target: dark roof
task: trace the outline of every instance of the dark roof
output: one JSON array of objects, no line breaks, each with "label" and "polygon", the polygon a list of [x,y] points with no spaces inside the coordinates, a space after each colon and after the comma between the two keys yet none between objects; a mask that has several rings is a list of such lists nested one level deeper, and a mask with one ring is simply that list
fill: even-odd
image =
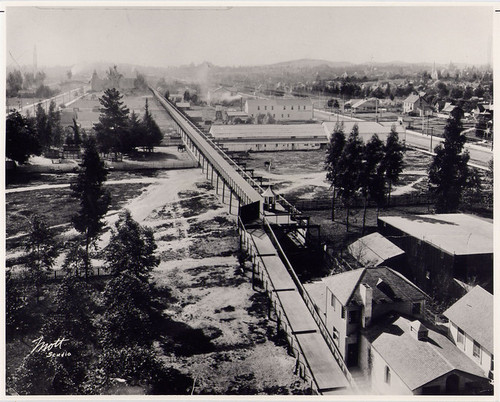
[{"label": "dark roof", "polygon": [[484,372],[448,338],[431,327],[427,325],[428,333],[426,338],[419,340],[410,333],[410,319],[398,314],[390,314],[377,323],[364,330],[363,334],[371,344],[373,349],[382,357],[393,372],[412,390],[419,388],[440,377],[454,371],[459,371],[485,379]]},{"label": "dark roof", "polygon": [[462,329],[489,352],[493,354],[493,327],[494,323],[493,314],[493,295],[479,286],[475,287],[445,311],[443,315],[456,325]]},{"label": "dark roof", "polygon": [[363,268],[334,275],[323,279],[324,285],[329,288],[342,305],[347,305],[350,301],[362,305],[362,301],[359,290],[359,285],[362,283],[369,285],[373,290],[373,303],[384,303],[394,301],[420,301],[428,297],[425,293],[403,276],[390,268],[386,267],[376,267],[374,268]]}]

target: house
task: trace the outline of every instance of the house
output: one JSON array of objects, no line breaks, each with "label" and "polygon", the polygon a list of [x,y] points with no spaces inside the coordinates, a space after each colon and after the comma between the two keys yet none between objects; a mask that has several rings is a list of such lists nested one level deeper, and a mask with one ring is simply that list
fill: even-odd
[{"label": "house", "polygon": [[248,99],[245,103],[245,113],[250,116],[256,118],[260,115],[265,115],[269,114],[272,118],[278,121],[308,121],[313,119],[313,105],[310,98],[277,98],[275,99]]},{"label": "house", "polygon": [[220,86],[220,87],[214,89],[207,92],[207,103],[212,105],[216,104],[227,103],[232,104],[236,103],[240,104],[242,100],[242,96],[238,94],[237,88],[233,87]]},{"label": "house", "polygon": [[363,99],[358,101],[353,104],[352,104],[351,108],[355,113],[364,112],[374,112],[376,111],[378,107],[379,101],[377,98],[370,98],[368,99]]},{"label": "house", "polygon": [[368,328],[362,330],[360,344],[360,368],[368,379],[374,393],[389,395],[446,395],[473,394],[490,388],[489,381],[482,370],[467,356],[459,351],[452,340],[428,323],[424,324],[421,319],[396,312],[391,312],[376,323]]},{"label": "house", "polygon": [[451,116],[451,112],[458,106],[452,104],[451,102],[445,102],[445,103],[441,109],[439,110],[437,116],[441,118],[448,118]]},{"label": "house", "polygon": [[401,258],[405,252],[393,243],[378,233],[374,232],[357,240],[347,247],[348,251],[354,258],[358,262],[363,266],[374,266],[374,267],[382,265],[387,266],[399,266]]},{"label": "house", "polygon": [[320,149],[326,147],[328,141],[321,124],[237,124],[235,125],[213,125],[210,129],[210,133],[214,139],[221,143],[230,151],[284,151]]},{"label": "house", "polygon": [[476,286],[450,307],[443,314],[448,320],[449,334],[455,343],[458,349],[471,358],[483,371],[493,381],[494,342],[493,331],[494,322],[493,309],[493,295],[479,286]]},{"label": "house", "polygon": [[324,318],[326,326],[331,332],[333,339],[348,367],[358,366],[360,334],[360,330],[369,326],[382,316],[391,311],[412,315],[417,318],[422,318],[425,310],[426,294],[402,275],[388,267],[371,267],[349,271],[324,278],[319,282],[305,285],[306,290],[314,302],[318,311]]},{"label": "house", "polygon": [[403,101],[403,114],[414,114],[420,116],[432,116],[432,107],[428,103],[421,95],[417,94],[411,94]]},{"label": "house", "polygon": [[493,284],[493,221],[471,215],[458,213],[452,214],[418,215],[412,216],[387,216],[378,218],[378,231],[405,252],[404,261],[397,270],[425,291],[430,292],[434,286],[438,286],[441,294],[447,298],[458,295],[453,288],[454,282],[453,277],[465,282],[474,281],[492,292]]}]

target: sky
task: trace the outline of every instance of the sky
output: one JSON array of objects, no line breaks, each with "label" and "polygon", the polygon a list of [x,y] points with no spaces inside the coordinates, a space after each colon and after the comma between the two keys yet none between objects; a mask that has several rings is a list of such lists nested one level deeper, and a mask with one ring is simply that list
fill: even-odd
[{"label": "sky", "polygon": [[33,61],[33,50],[36,45],[38,66],[67,66],[96,62],[126,63],[161,67],[207,62],[223,66],[256,65],[307,58],[357,63],[390,61],[483,64],[491,63],[493,4],[476,6],[433,6],[412,5],[400,6],[326,6],[312,7],[303,2],[299,6],[247,7],[179,7],[175,8],[115,7],[76,7],[71,3],[59,3],[51,7],[25,7],[11,6],[6,8],[6,32],[7,64],[13,64],[15,59],[20,65],[31,65]]}]

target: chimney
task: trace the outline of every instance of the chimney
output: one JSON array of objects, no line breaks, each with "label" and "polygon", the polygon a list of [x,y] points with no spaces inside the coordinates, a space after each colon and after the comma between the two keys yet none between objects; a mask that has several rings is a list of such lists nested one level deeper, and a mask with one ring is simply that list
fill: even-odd
[{"label": "chimney", "polygon": [[360,286],[360,294],[364,307],[363,311],[362,324],[362,328],[366,328],[370,323],[372,315],[373,293],[373,290],[367,283],[362,283]]},{"label": "chimney", "polygon": [[420,340],[426,340],[428,337],[428,329],[418,320],[413,320],[415,321],[410,321],[409,324],[410,333],[415,339]]}]

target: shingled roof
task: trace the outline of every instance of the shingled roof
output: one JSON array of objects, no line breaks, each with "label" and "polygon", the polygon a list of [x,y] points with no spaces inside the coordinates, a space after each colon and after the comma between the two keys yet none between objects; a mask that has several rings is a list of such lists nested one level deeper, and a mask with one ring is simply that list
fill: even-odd
[{"label": "shingled roof", "polygon": [[373,267],[371,268],[362,268],[338,274],[321,279],[325,286],[329,288],[332,293],[342,305],[346,305],[352,301],[357,304],[362,304],[359,288],[360,284],[364,283],[370,286],[373,290],[373,303],[382,303],[405,300],[413,302],[419,301],[426,298],[426,294],[402,275],[387,267]]},{"label": "shingled roof", "polygon": [[493,295],[479,286],[475,287],[445,311],[443,315],[456,325],[462,329],[483,347],[491,353],[493,353],[493,327],[494,323],[493,316]]},{"label": "shingled roof", "polygon": [[442,334],[432,328],[428,328],[427,338],[420,340],[410,333],[411,320],[398,314],[387,315],[385,320],[364,330],[363,334],[371,344],[373,349],[380,355],[395,374],[412,390],[419,388],[440,377],[454,371],[460,371],[484,379],[486,378],[482,369],[458,349],[452,341]]}]

